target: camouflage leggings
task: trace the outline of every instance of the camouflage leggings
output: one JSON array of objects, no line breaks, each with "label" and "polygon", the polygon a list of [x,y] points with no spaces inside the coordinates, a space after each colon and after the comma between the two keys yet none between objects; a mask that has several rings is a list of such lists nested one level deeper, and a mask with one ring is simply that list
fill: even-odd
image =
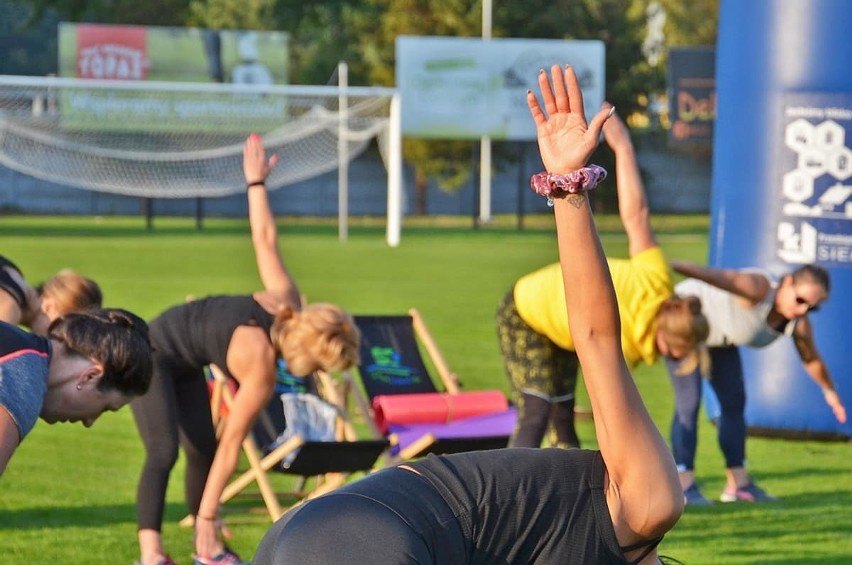
[{"label": "camouflage leggings", "polygon": [[[573,421],[574,396],[579,363],[575,352],[563,349],[545,336],[536,332],[522,320],[515,306],[513,294],[511,290],[502,300],[496,313],[496,326],[505,369],[512,388],[519,415],[515,436],[519,436],[520,428],[528,424],[531,415],[527,413],[527,403],[534,403],[541,410],[543,400],[555,409],[560,405],[571,412],[557,421],[554,417],[555,431],[558,439],[555,444],[577,444]],[[539,419],[548,416],[538,415]]]}]

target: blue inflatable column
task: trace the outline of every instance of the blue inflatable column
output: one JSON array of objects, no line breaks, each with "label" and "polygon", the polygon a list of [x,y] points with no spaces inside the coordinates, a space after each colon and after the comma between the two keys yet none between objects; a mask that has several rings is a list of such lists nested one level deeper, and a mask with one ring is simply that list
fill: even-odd
[{"label": "blue inflatable column", "polygon": [[[811,314],[817,345],[831,372],[846,407],[852,409],[852,161],[852,4],[847,0],[721,0],[716,64],[717,110],[714,144],[710,265],[729,268],[760,267],[780,276],[804,263],[815,263],[827,268],[832,278],[832,295],[820,312]],[[852,424],[840,425],[824,401],[821,391],[805,373],[791,339],[781,339],[761,350],[742,348],[748,398],[746,417],[749,426],[798,435],[802,434],[852,436]]]}]

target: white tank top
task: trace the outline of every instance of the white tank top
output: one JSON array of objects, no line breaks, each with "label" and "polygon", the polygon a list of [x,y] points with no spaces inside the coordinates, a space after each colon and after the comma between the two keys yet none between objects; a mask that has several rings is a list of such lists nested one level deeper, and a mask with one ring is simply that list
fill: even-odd
[{"label": "white tank top", "polygon": [[710,333],[706,343],[709,347],[736,346],[744,345],[756,348],[765,347],[783,335],[790,335],[796,322],[790,321],[782,332],[776,331],[767,324],[767,317],[772,309],[779,282],[771,275],[763,271],[751,269],[742,272],[755,272],[766,276],[770,283],[771,289],[760,303],[750,308],[742,306],[736,295],[696,279],[687,279],[675,285],[675,293],[680,296],[695,295],[701,300],[703,312],[710,324]]}]

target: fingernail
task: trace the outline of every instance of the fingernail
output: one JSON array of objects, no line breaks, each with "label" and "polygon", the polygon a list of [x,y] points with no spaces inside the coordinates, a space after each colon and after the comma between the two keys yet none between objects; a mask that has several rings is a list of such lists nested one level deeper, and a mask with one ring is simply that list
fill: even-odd
[{"label": "fingernail", "polygon": [[542,68],[541,70],[540,68],[539,74],[544,74],[545,72],[546,71]]},{"label": "fingernail", "polygon": [[615,106],[612,106],[609,111],[607,116],[610,117],[615,113]]}]

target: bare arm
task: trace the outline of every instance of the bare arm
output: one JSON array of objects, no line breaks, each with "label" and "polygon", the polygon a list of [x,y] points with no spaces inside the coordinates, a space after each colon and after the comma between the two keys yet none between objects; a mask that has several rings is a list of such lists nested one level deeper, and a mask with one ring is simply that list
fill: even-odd
[{"label": "bare arm", "polygon": [[218,523],[209,519],[218,515],[219,501],[227,483],[237,467],[241,447],[257,417],[269,402],[273,392],[275,380],[275,353],[264,330],[258,327],[240,326],[233,334],[228,353],[227,362],[229,370],[239,381],[239,388],[235,395],[223,428],[205,486],[196,521],[196,551],[201,555],[214,555],[218,550]]},{"label": "bare arm", "polygon": [[[282,303],[297,309],[301,302],[298,288],[285,265],[278,246],[278,236],[277,229],[269,203],[265,185],[255,185],[248,188],[248,198],[249,218],[254,249],[259,273],[265,290],[275,294]],[[264,182],[279,160],[277,154],[267,158],[263,143],[259,135],[251,134],[245,143],[243,164],[246,183]]]},{"label": "bare arm", "polygon": [[793,335],[795,345],[805,370],[814,381],[821,387],[826,402],[832,410],[837,420],[841,423],[845,423],[847,418],[846,410],[837,392],[827,366],[817,349],[812,330],[811,323],[806,315],[797,320]]},{"label": "bare arm", "polygon": [[615,154],[618,205],[620,217],[628,238],[630,257],[657,245],[650,223],[650,215],[646,195],[634,149],[627,127],[616,113],[604,123],[603,132],[607,143]]},{"label": "bare arm", "polygon": [[[560,259],[564,280],[570,329],[581,364],[595,419],[596,437],[609,474],[607,500],[619,543],[623,545],[659,536],[669,530],[679,518],[683,508],[683,497],[673,459],[667,446],[647,411],[625,363],[620,345],[620,323],[613,285],[588,203],[587,195],[582,194],[556,200],[554,206]],[[606,110],[599,111],[587,129],[582,104],[582,96],[573,69],[568,68],[564,76],[561,68],[555,65],[551,70],[554,85],[552,91],[546,74],[540,74],[539,81],[547,116],[542,111],[534,94],[528,93],[528,103],[536,125],[542,159],[548,171],[563,174],[583,166],[594,148],[607,114]]]},{"label": "bare arm", "polygon": [[738,296],[755,305],[759,303],[765,298],[771,287],[768,278],[758,273],[746,273],[731,269],[724,269],[708,267],[685,261],[671,261],[673,270],[685,276],[697,279]]},{"label": "bare arm", "polygon": [[19,430],[12,417],[5,407],[0,406],[0,477],[3,474],[15,450],[20,442]]}]

